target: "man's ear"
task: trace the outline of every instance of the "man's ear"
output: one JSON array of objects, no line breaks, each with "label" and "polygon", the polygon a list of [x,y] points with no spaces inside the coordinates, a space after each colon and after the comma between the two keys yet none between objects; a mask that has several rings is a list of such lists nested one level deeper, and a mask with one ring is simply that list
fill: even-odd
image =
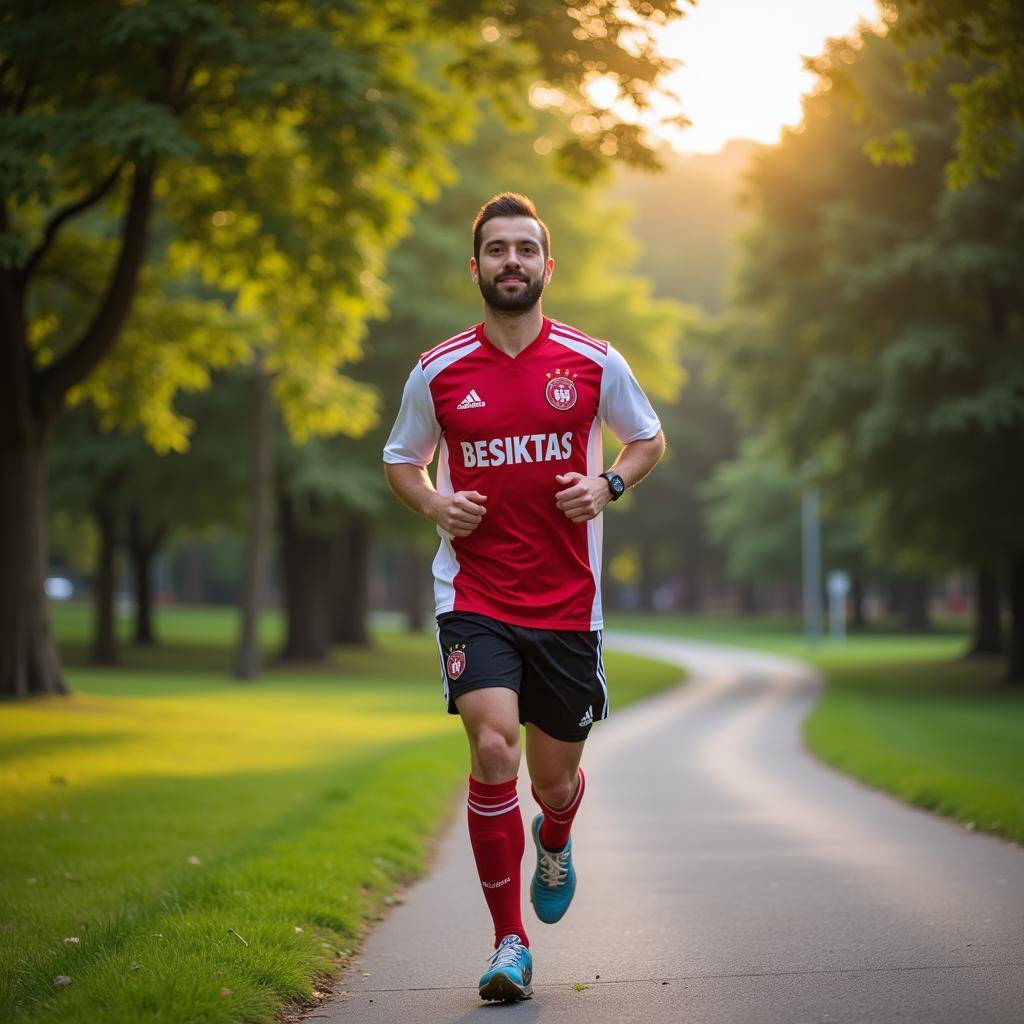
[{"label": "man's ear", "polygon": [[474,283],[478,283],[479,274],[477,261],[476,261],[475,257],[471,257],[469,261],[469,267],[472,279]]}]

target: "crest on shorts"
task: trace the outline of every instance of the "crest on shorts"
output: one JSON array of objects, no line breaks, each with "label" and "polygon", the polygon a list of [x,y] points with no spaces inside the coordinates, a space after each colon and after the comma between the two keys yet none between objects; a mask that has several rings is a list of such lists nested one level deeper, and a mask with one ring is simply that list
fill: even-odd
[{"label": "crest on shorts", "polygon": [[452,680],[458,679],[463,673],[466,667],[467,661],[467,657],[465,649],[466,644],[456,644],[448,648],[448,654],[446,664],[446,670],[448,677]]},{"label": "crest on shorts", "polygon": [[569,371],[556,368],[553,373],[547,373],[548,380],[545,389],[545,397],[549,404],[554,408],[560,411],[567,411],[575,406],[578,396],[576,387],[572,380],[578,375],[569,373]]}]

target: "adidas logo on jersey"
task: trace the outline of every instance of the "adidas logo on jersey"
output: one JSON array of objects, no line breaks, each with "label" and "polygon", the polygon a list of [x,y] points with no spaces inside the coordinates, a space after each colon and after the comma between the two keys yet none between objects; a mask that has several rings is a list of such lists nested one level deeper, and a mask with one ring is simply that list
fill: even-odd
[{"label": "adidas logo on jersey", "polygon": [[579,727],[586,727],[592,725],[594,720],[593,715],[592,704],[583,715],[579,723]]},{"label": "adidas logo on jersey", "polygon": [[457,409],[460,410],[484,407],[486,406],[486,402],[482,400],[474,388],[468,393],[462,401],[458,404]]}]

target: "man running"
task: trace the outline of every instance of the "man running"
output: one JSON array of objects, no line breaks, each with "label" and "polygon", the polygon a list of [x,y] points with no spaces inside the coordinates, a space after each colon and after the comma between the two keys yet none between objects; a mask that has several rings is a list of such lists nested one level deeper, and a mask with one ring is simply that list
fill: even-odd
[{"label": "man running", "polygon": [[[467,824],[479,877],[494,924],[494,953],[478,987],[484,1000],[518,1000],[532,995],[532,958],[521,909],[520,872],[526,837],[517,794],[521,723],[532,793],[540,809],[531,826],[538,861],[529,892],[537,917],[548,924],[562,919],[576,887],[570,830],[586,789],[580,756],[593,722],[608,716],[608,697],[602,660],[601,511],[652,470],[666,447],[658,419],[622,356],[611,345],[542,315],[541,295],[554,270],[549,233],[529,198],[504,192],[483,205],[473,224],[474,252],[468,268],[483,297],[484,320],[422,354],[406,382],[401,407],[383,456],[388,483],[405,506],[436,523],[441,542],[433,567],[441,671],[449,713],[461,715],[471,749]],[[607,424],[624,446],[608,471],[603,472],[601,423]],[[440,444],[436,489],[426,472]]]}]

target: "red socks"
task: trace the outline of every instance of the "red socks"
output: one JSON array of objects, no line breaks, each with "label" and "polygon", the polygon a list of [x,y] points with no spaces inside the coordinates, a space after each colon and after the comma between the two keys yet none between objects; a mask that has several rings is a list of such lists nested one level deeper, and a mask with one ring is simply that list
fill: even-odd
[{"label": "red socks", "polygon": [[516,779],[492,785],[483,783],[469,776],[468,816],[469,835],[484,895],[494,923],[496,947],[507,934],[518,934],[524,945],[529,945],[522,919],[521,904],[520,868],[525,846],[524,828],[518,800]]},{"label": "red socks", "polygon": [[568,843],[573,822],[585,791],[585,777],[583,771],[579,768],[579,778],[575,794],[565,807],[556,809],[548,806],[541,800],[535,789],[532,789],[533,796],[543,812],[543,819],[539,833],[540,842],[545,849],[554,852],[561,851]]}]

